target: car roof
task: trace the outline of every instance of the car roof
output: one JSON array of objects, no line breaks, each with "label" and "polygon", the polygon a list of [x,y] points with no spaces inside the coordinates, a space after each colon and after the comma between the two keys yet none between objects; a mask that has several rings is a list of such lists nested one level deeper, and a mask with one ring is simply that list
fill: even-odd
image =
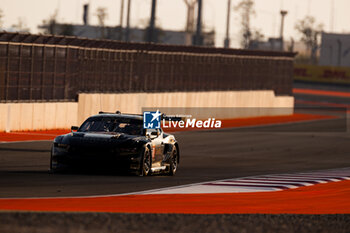
[{"label": "car roof", "polygon": [[123,118],[127,118],[137,120],[141,120],[141,121],[143,120],[143,116],[142,115],[126,114],[109,113],[103,113],[95,115],[94,115],[88,118],[108,117]]}]

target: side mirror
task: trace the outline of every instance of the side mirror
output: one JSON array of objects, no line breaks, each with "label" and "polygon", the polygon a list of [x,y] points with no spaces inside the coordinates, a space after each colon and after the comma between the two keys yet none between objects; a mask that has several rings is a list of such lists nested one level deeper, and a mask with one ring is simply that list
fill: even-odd
[{"label": "side mirror", "polygon": [[71,126],[71,131],[74,132],[72,131],[76,131],[80,128],[77,126]]},{"label": "side mirror", "polygon": [[155,131],[151,132],[151,135],[156,136],[158,136],[158,131]]},{"label": "side mirror", "polygon": [[146,135],[148,137],[151,139],[153,139],[157,137],[158,135],[158,131],[153,131],[151,132],[147,132]]}]

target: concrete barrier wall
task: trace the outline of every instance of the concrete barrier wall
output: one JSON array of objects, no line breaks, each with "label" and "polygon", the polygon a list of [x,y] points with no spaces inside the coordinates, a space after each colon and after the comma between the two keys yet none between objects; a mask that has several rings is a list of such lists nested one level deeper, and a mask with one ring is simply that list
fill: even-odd
[{"label": "concrete barrier wall", "polygon": [[[140,113],[147,108],[156,108],[168,114],[187,114],[195,116],[197,119],[210,117],[221,118],[231,118],[293,114],[294,98],[289,96],[275,96],[273,91],[216,91],[214,92],[186,92],[164,93],[133,93],[111,94],[80,94],[78,103],[72,102],[23,103],[8,103],[0,104],[0,131],[44,130],[53,129],[66,129],[73,125],[79,125],[89,116],[96,114],[100,111],[113,112],[117,110],[126,113]],[[201,108],[214,108],[209,111]]]},{"label": "concrete barrier wall", "polygon": [[37,130],[60,129],[65,129],[70,128],[71,125],[77,125],[77,115],[78,103],[70,102],[49,102],[47,103],[12,103],[0,104],[0,131],[12,131]]},{"label": "concrete barrier wall", "polygon": [[[82,123],[87,117],[98,113],[99,111],[114,112],[118,110],[125,113],[140,113],[144,110],[150,108],[156,108],[168,114],[188,114],[196,116],[196,118],[206,118],[210,117],[221,118],[232,118],[277,115],[288,115],[293,113],[294,105],[294,97],[286,96],[275,96],[273,91],[262,91],[225,91],[203,92],[187,92],[165,93],[140,93],[106,94],[80,94],[78,108],[78,124]],[[217,108],[210,111],[199,109],[201,108]],[[182,110],[186,112],[178,112]]]}]

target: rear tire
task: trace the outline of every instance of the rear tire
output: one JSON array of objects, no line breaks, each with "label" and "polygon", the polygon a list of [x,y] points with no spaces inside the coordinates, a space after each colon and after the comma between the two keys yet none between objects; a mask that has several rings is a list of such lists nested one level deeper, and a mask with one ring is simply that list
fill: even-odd
[{"label": "rear tire", "polygon": [[150,175],[151,171],[151,153],[148,147],[145,147],[144,152],[142,156],[139,172],[138,170],[137,175],[139,176],[145,176]]},{"label": "rear tire", "polygon": [[170,159],[170,163],[168,175],[172,176],[175,175],[176,171],[177,171],[178,163],[178,155],[176,146],[174,146],[173,149],[172,154]]}]

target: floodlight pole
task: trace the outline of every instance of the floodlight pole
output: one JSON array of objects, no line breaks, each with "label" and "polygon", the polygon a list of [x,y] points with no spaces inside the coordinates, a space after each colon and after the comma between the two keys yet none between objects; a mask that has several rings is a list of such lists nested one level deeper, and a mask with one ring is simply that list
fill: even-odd
[{"label": "floodlight pole", "polygon": [[230,20],[230,15],[231,9],[230,11],[231,4],[231,0],[228,0],[227,13],[226,31],[226,37],[224,41],[224,46],[225,48],[229,48],[230,42],[229,34]]},{"label": "floodlight pole", "polygon": [[124,0],[121,0],[120,16],[120,27],[119,40],[122,40],[123,38],[123,20],[124,4]]},{"label": "floodlight pole", "polygon": [[131,4],[131,0],[128,0],[127,13],[127,21],[126,30],[125,37],[125,41],[128,42],[130,41],[130,14]]},{"label": "floodlight pole", "polygon": [[280,11],[281,17],[281,21],[280,36],[281,43],[280,47],[281,45],[280,50],[283,51],[284,49],[284,40],[283,36],[284,28],[284,19],[288,12],[284,10],[282,10]]},{"label": "floodlight pole", "polygon": [[198,9],[197,20],[197,24],[196,33],[193,42],[194,45],[202,45],[203,43],[201,28],[202,26],[202,0],[198,0]]},{"label": "floodlight pole", "polygon": [[150,42],[155,42],[154,40],[155,22],[156,6],[156,0],[152,0],[151,16],[148,34],[148,37],[147,42],[152,43]]}]

